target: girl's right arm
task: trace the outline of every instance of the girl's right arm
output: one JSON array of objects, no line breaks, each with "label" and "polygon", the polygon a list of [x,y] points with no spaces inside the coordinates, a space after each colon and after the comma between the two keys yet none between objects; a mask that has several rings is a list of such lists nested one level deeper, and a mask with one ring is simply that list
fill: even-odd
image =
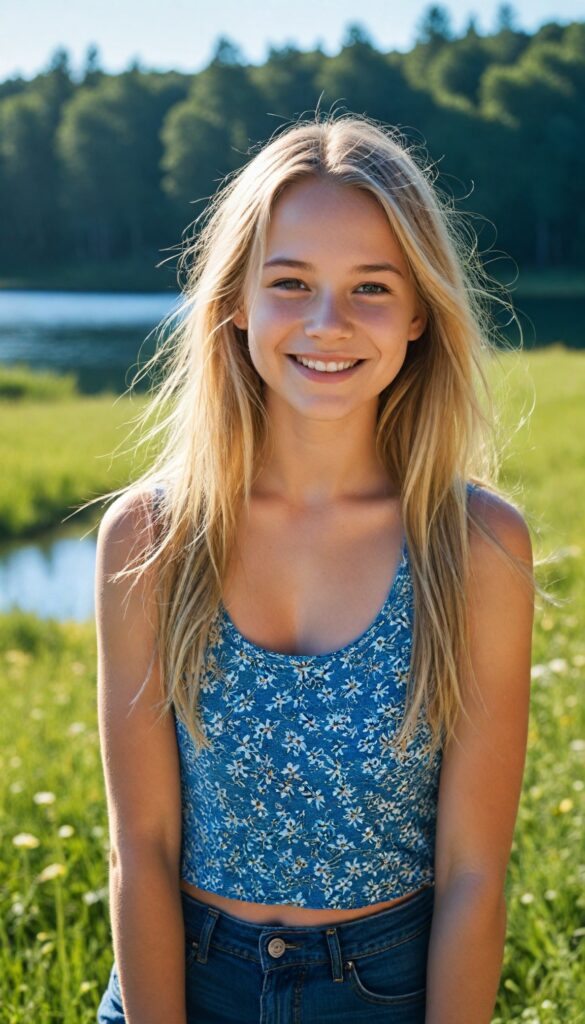
[{"label": "girl's right arm", "polygon": [[[110,910],[115,958],[119,974],[127,1024],[186,1024],[185,989],[185,946],[179,882],[181,824],[180,775],[176,737],[172,715],[166,715],[157,725],[155,704],[162,698],[159,662],[155,652],[157,619],[152,579],[147,573],[131,588],[132,577],[113,583],[108,576],[124,567],[147,543],[143,531],[151,510],[148,498],[121,496],[105,512],[98,531],[96,577],[96,615],[98,654],[98,714],[101,752],[106,786],[110,839]],[[151,667],[150,678],[134,707],[129,705]]]}]

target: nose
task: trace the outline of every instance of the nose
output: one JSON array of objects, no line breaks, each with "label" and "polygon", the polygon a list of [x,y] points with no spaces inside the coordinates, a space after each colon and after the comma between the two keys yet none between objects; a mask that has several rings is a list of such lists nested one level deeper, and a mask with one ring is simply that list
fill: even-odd
[{"label": "nose", "polygon": [[336,302],[334,295],[330,293],[325,293],[317,299],[305,324],[305,333],[308,338],[336,339],[350,337],[352,333],[352,328],[340,302]]}]

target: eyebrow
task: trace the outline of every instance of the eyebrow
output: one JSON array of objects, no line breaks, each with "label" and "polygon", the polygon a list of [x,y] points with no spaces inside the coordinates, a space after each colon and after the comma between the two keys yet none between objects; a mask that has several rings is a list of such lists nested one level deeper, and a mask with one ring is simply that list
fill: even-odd
[{"label": "eyebrow", "polygon": [[[351,268],[351,272],[366,273],[389,272],[394,273],[404,278],[404,276],[397,266],[389,262],[378,262],[380,263],[364,264],[355,266]],[[264,268],[266,268],[278,265],[307,270],[314,270],[314,265],[300,260],[290,259],[278,256],[271,259],[264,263]]]}]

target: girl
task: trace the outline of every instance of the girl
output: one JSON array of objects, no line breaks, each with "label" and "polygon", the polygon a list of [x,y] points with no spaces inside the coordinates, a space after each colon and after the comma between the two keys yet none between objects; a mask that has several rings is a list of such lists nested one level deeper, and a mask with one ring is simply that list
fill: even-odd
[{"label": "girl", "polygon": [[153,407],[165,415],[148,436],[163,435],[158,456],[139,482],[121,491],[100,522],[96,579],[100,735],[110,823],[110,900],[115,960],[97,1013],[100,1023],[157,1024],[385,1021],[389,1024],[489,1024],[497,995],[506,929],[505,881],[522,781],[527,732],[534,586],[529,532],[521,514],[497,493],[483,362],[488,334],[479,266],[439,194],[400,136],[362,117],[346,115],[289,125],[254,156],[215,197],[194,247],[183,318],[171,334],[169,364]]}]

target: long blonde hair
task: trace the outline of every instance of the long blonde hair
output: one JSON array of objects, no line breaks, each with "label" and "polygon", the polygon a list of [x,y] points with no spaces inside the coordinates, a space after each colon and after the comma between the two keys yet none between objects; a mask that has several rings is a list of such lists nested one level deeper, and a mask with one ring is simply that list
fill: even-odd
[{"label": "long blonde hair", "polygon": [[[486,370],[495,334],[487,307],[495,297],[461,218],[434,185],[432,169],[418,162],[401,133],[360,115],[319,116],[285,126],[218,190],[201,219],[200,229],[184,250],[179,265],[187,273],[180,318],[170,331],[142,372],[163,359],[165,372],[139,422],[158,417],[145,440],[163,440],[151,466],[137,481],[108,495],[132,492],[143,496],[149,521],[156,520],[146,555],[116,575],[139,574],[157,563],[158,645],[163,689],[161,714],[173,707],[198,746],[211,747],[199,717],[198,700],[206,646],[222,596],[222,584],[232,552],[238,520],[249,504],[252,484],[266,454],[269,437],[261,380],[251,361],[244,333],[232,321],[249,281],[256,279],[263,261],[269,216],[275,200],[289,184],[313,176],[365,190],[379,201],[400,244],[428,320],[423,336],[409,348],[401,371],[379,397],[375,447],[392,480],[398,482],[413,579],[415,608],[413,643],[404,719],[394,741],[405,748],[423,708],[432,737],[431,754],[451,738],[462,701],[461,672],[471,668],[465,590],[469,567],[469,522],[509,557],[467,502],[466,481],[473,481],[495,493],[498,464],[494,412]],[[158,509],[149,500],[157,483],[165,487]]]}]

